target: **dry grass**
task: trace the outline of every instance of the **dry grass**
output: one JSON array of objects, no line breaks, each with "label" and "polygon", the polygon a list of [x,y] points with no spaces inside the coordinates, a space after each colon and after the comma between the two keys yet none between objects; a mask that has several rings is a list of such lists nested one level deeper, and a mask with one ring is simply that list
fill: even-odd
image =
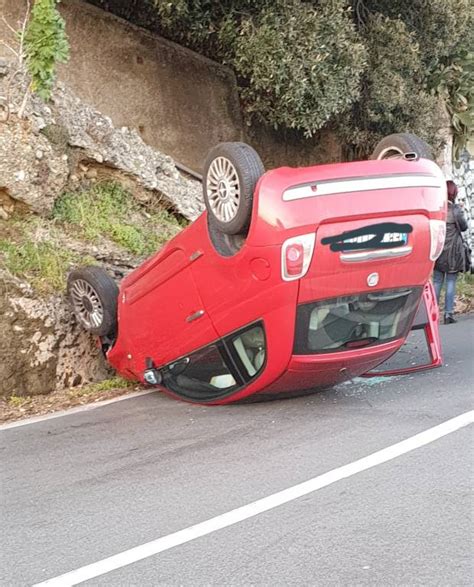
[{"label": "dry grass", "polygon": [[34,416],[42,415],[78,406],[113,398],[133,391],[142,389],[137,383],[124,380],[119,376],[99,383],[86,385],[54,392],[44,395],[20,397],[15,395],[0,399],[0,423],[12,421]]}]

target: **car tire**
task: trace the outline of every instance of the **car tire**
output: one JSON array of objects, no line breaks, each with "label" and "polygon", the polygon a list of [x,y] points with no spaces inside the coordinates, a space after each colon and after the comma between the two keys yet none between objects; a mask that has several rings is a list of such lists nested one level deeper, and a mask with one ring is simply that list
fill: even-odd
[{"label": "car tire", "polygon": [[412,133],[399,133],[390,135],[382,139],[376,146],[370,158],[371,160],[397,159],[406,158],[406,154],[416,154],[416,158],[422,158],[434,160],[431,149],[427,143]]},{"label": "car tire", "polygon": [[211,221],[222,232],[229,235],[246,234],[251,220],[254,190],[258,180],[265,171],[261,159],[254,149],[245,143],[235,142],[218,144],[209,154],[205,164],[203,176],[203,192],[205,204]]},{"label": "car tire", "polygon": [[78,323],[86,330],[94,335],[100,336],[115,337],[117,330],[117,305],[119,290],[117,285],[104,269],[96,266],[87,266],[72,271],[68,276],[67,289],[67,295]]},{"label": "car tire", "polygon": [[236,235],[223,233],[214,223],[208,214],[208,222],[207,220],[209,238],[217,253],[224,257],[230,257],[238,253],[245,242],[245,235],[239,234]]}]

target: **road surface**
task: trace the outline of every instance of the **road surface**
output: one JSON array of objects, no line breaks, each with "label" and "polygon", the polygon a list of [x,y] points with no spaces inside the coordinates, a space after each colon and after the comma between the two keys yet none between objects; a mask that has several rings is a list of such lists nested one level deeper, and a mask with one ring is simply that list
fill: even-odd
[{"label": "road surface", "polygon": [[[473,461],[472,426],[453,424],[453,431],[435,427],[472,410],[474,317],[468,317],[453,325],[441,327],[445,356],[444,368],[406,377],[355,381],[312,396],[257,404],[205,407],[188,405],[154,393],[94,409],[0,431],[1,469],[1,507],[0,582],[2,586],[32,585],[86,568],[90,574],[84,585],[457,585],[473,584]],[[191,540],[186,532],[181,544],[173,547],[174,533],[209,520],[207,534]],[[288,488],[288,500],[257,515],[258,501]],[[243,506],[249,517],[217,528],[229,513]],[[401,356],[403,361],[414,361],[421,350],[416,338]],[[389,447],[376,464],[364,469],[358,460]],[[434,429],[440,438],[421,443],[418,434]],[[75,584],[81,575],[72,573],[52,584]],[[296,486],[311,479],[314,485],[298,498]],[[407,439],[410,447],[393,458],[399,442]],[[107,560],[115,554],[113,570],[107,571]],[[156,540],[163,537],[164,548],[158,553]]]}]

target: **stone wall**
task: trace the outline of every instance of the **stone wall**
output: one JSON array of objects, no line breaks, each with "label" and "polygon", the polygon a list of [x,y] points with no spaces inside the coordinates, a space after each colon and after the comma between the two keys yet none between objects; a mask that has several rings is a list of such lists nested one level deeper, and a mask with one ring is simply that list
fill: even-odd
[{"label": "stone wall", "polygon": [[[207,151],[218,142],[226,140],[240,140],[242,136],[242,125],[234,77],[230,70],[175,44],[153,35],[84,2],[77,0],[63,0],[59,7],[66,21],[67,32],[71,47],[71,56],[68,64],[60,68],[60,78],[76,95],[102,113],[110,117],[116,127],[126,126],[136,129],[148,144],[194,170],[200,170]],[[0,0],[0,12],[13,27],[24,14],[25,0]],[[6,27],[0,22],[0,38],[8,38]],[[0,56],[8,56],[7,48],[0,46]]]},{"label": "stone wall", "polygon": [[467,150],[464,150],[458,162],[453,167],[452,177],[458,188],[458,201],[463,206],[468,219],[469,227],[467,233],[471,248],[474,248],[474,160]]},{"label": "stone wall", "polygon": [[[25,93],[25,84],[11,83],[13,67],[5,63],[0,79],[0,97],[9,94],[9,119],[0,121],[0,239],[1,243],[0,264],[0,397],[47,393],[54,389],[100,380],[110,374],[93,339],[77,325],[65,296],[57,290],[62,288],[57,282],[42,290],[40,283],[47,284],[49,270],[66,272],[80,264],[98,264],[119,281],[143,259],[102,235],[100,240],[89,241],[74,224],[48,219],[57,198],[63,193],[94,189],[94,183],[105,181],[119,183],[136,199],[136,211],[121,228],[141,226],[153,212],[165,207],[193,220],[203,209],[201,183],[177,170],[172,159],[146,145],[135,130],[114,128],[111,120],[82,102],[63,84],[57,83],[49,106],[33,96],[26,101],[22,119],[17,118]],[[181,228],[176,224],[171,227],[156,214],[153,228],[171,236]],[[9,253],[11,247],[24,249],[21,257],[31,269],[20,268]],[[50,247],[50,255],[42,256],[45,244]],[[61,251],[65,254],[66,262],[61,261]],[[31,260],[37,251],[37,262]]]},{"label": "stone wall", "polygon": [[[305,165],[339,160],[341,155],[340,147],[329,132],[325,132],[302,145],[301,137],[292,131],[279,132],[263,127],[248,128],[243,124],[235,78],[231,70],[198,54],[131,24],[82,0],[62,0],[60,9],[65,18],[68,37],[71,45],[71,57],[68,64],[60,68],[60,79],[84,101],[111,118],[115,126],[135,128],[150,146],[171,156],[178,163],[198,173],[202,170],[207,152],[216,144],[223,141],[245,140],[258,150],[267,168],[285,165]],[[15,29],[25,10],[26,0],[0,0],[0,12]],[[0,19],[0,39],[7,39],[10,33]],[[0,57],[11,57],[7,49],[0,44]]]}]

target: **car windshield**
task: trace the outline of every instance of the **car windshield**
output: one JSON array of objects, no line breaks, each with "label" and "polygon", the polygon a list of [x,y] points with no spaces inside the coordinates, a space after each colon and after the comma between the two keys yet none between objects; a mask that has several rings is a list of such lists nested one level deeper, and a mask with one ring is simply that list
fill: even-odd
[{"label": "car windshield", "polygon": [[295,340],[295,354],[308,354],[352,349],[389,341],[406,336],[417,307],[421,293],[421,288],[400,289],[380,291],[335,298],[302,305],[298,307]]}]

